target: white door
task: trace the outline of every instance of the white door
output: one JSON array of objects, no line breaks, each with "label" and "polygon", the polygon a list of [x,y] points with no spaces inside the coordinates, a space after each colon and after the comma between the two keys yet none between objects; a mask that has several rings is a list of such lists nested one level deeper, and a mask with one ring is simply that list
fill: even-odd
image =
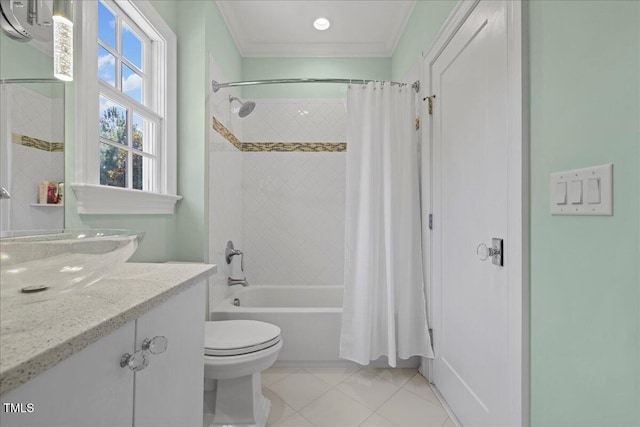
[{"label": "white door", "polygon": [[204,317],[205,289],[204,284],[200,283],[182,292],[138,318],[136,322],[136,350],[140,350],[144,338],[152,339],[157,336],[165,336],[169,342],[165,352],[151,355],[148,367],[135,373],[135,390],[134,427],[161,426],[173,427],[201,426],[203,418],[204,340]]},{"label": "white door", "polygon": [[0,425],[4,427],[32,427],[36,426],[57,427],[96,427],[131,426],[133,415],[133,399],[134,373],[127,369],[120,368],[120,357],[126,353],[131,353],[134,341],[135,331],[135,322],[130,322],[43,372],[19,387],[2,396],[2,402],[33,404],[33,413],[10,413],[0,409]]},{"label": "white door", "polygon": [[500,426],[513,425],[509,420],[509,309],[508,277],[511,260],[505,257],[503,266],[493,265],[491,258],[483,262],[476,252],[479,244],[490,246],[492,238],[504,239],[504,245],[508,247],[508,169],[509,161],[508,138],[508,79],[507,1],[479,1],[437,57],[430,64],[430,87],[435,95],[432,125],[432,189],[434,222],[433,235],[433,318],[435,359],[433,363],[432,380],[464,426]]}]

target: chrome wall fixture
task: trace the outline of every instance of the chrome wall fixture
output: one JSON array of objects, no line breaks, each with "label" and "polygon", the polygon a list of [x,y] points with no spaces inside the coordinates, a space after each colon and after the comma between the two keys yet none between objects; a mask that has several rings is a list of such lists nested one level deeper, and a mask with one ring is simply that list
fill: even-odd
[{"label": "chrome wall fixture", "polygon": [[52,38],[52,22],[53,4],[52,0],[0,0],[0,28],[12,39],[26,42],[33,39],[44,41],[50,41]]},{"label": "chrome wall fixture", "polygon": [[73,77],[73,14],[74,0],[0,0],[0,28],[11,38],[18,41],[27,42],[34,40],[45,42],[53,41],[54,76],[58,79],[64,81],[71,81]]},{"label": "chrome wall fixture", "polygon": [[[377,81],[379,80],[356,79],[339,79],[321,78],[323,79],[315,78],[299,78],[295,79],[278,79],[234,82],[220,83],[214,80],[212,82],[212,88],[214,92],[218,92],[220,89],[229,87],[248,86],[272,84],[308,83],[330,83],[353,84],[364,84]],[[420,81],[416,81],[410,85],[416,92],[420,91]],[[407,83],[397,82],[390,81],[390,85],[407,85]]]},{"label": "chrome wall fixture", "polygon": [[249,115],[254,109],[256,105],[255,102],[251,101],[243,101],[236,97],[229,95],[229,101],[231,104],[234,100],[235,101],[239,102],[241,105],[239,109],[238,114],[240,118],[243,118]]}]

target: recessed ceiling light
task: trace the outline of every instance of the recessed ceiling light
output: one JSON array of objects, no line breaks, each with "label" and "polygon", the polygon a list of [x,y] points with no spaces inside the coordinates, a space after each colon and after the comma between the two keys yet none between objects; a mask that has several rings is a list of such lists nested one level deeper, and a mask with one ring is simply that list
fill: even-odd
[{"label": "recessed ceiling light", "polygon": [[331,24],[329,20],[325,18],[321,17],[315,20],[313,24],[316,29],[320,31],[322,31],[327,30],[330,26]]}]

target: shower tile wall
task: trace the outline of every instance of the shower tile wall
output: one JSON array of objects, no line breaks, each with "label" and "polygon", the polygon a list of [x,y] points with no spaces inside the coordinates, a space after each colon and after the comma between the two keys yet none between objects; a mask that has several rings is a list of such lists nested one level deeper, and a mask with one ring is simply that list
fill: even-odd
[{"label": "shower tile wall", "polygon": [[[235,89],[226,89],[217,93],[211,93],[208,106],[209,112],[208,134],[209,154],[209,184],[208,188],[209,198],[208,220],[209,224],[209,262],[217,265],[218,269],[211,282],[210,304],[222,300],[226,296],[227,288],[226,280],[229,276],[242,277],[237,265],[227,266],[224,257],[224,251],[228,240],[233,240],[237,248],[243,248],[242,235],[242,180],[243,168],[242,153],[212,128],[211,121],[213,116],[238,137],[242,137],[241,122],[237,115],[232,115],[228,95],[239,96]],[[214,60],[210,57],[209,66],[210,80],[229,81]],[[231,267],[237,267],[235,272]]]},{"label": "shower tile wall", "polygon": [[346,142],[346,108],[343,99],[258,99],[256,108],[253,113],[245,118],[243,124],[243,135],[242,142]]},{"label": "shower tile wall", "polygon": [[[10,227],[14,230],[31,229],[56,229],[63,228],[64,218],[64,211],[62,207],[34,207],[30,205],[37,202],[38,185],[43,181],[59,182],[64,180],[64,153],[47,151],[10,142],[11,162],[11,221]],[[50,98],[39,93],[21,86],[15,85],[10,88],[11,109],[8,122],[12,134],[23,135],[49,142],[64,142],[63,100],[58,98]]]},{"label": "shower tile wall", "polygon": [[[243,244],[247,259],[247,278],[253,284],[331,285],[343,284],[345,166],[346,152],[271,152],[243,152],[242,201]],[[310,99],[258,99],[256,110],[242,122],[243,142],[346,142],[346,115],[343,99],[314,100]]]}]

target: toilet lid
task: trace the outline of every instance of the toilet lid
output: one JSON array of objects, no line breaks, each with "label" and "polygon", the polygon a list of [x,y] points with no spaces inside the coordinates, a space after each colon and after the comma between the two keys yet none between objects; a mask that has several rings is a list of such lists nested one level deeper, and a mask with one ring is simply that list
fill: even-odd
[{"label": "toilet lid", "polygon": [[216,356],[226,356],[246,354],[261,350],[272,346],[276,344],[280,341],[280,328],[274,325],[264,322],[248,320],[229,320],[227,321],[214,321],[205,323],[205,355]]}]

